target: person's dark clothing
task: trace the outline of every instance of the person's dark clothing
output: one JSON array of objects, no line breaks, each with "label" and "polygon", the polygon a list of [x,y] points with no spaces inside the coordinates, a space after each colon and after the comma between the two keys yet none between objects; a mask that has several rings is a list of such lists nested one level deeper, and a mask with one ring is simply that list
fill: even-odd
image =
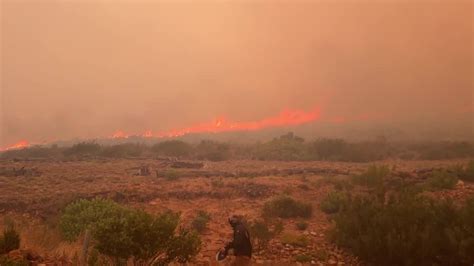
[{"label": "person's dark clothing", "polygon": [[233,240],[226,245],[225,249],[226,253],[229,249],[234,249],[234,255],[237,256],[246,256],[251,257],[252,253],[252,247],[249,233],[245,226],[241,223],[239,223],[233,227],[234,232],[233,235]]}]

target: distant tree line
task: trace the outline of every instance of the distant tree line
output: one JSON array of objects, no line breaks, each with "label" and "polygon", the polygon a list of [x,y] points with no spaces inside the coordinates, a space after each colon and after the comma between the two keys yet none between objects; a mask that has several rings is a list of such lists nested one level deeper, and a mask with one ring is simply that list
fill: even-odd
[{"label": "distant tree line", "polygon": [[128,143],[112,145],[101,145],[95,142],[81,142],[70,147],[46,146],[35,146],[19,150],[11,150],[0,154],[1,158],[13,159],[30,158],[76,158],[99,157],[107,158],[172,157],[183,159],[218,161],[246,159],[261,160],[294,161],[308,161],[312,160],[358,162],[367,162],[388,159],[417,160],[432,160],[474,157],[474,143],[462,141],[447,141],[410,143],[406,142],[391,142],[381,136],[372,141],[350,142],[343,139],[329,138],[321,138],[311,141],[306,141],[290,132],[266,142],[259,142],[251,144],[243,144],[205,140],[195,144],[188,143],[180,140],[166,140],[151,146],[139,143]]}]

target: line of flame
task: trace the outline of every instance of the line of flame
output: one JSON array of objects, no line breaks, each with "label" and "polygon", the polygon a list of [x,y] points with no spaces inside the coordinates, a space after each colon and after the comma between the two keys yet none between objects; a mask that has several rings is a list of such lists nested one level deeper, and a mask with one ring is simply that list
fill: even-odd
[{"label": "line of flame", "polygon": [[114,138],[127,138],[131,136],[154,137],[160,138],[181,136],[192,133],[212,133],[236,131],[251,131],[260,130],[265,128],[300,125],[318,120],[320,117],[320,109],[315,107],[312,111],[306,112],[302,110],[285,110],[281,112],[276,116],[262,119],[257,121],[237,122],[230,121],[221,117],[211,122],[201,123],[188,127],[187,127],[154,133],[150,130],[146,130],[143,134],[128,134],[121,130],[116,131],[109,137]]}]

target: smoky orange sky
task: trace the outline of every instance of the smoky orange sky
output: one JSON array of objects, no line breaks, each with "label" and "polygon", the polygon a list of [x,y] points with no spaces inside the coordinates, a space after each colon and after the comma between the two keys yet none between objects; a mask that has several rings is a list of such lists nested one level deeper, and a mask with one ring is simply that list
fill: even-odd
[{"label": "smoky orange sky", "polygon": [[239,121],[253,121],[277,114],[285,108],[308,110],[319,106],[322,121],[343,121],[352,117],[367,115],[381,119],[386,123],[400,126],[420,121],[429,121],[441,125],[454,120],[473,121],[473,75],[473,1],[409,1],[405,0],[355,1],[334,0],[329,1],[110,1],[76,0],[69,1],[33,0],[1,0],[1,125],[0,147],[24,139],[38,142],[79,137],[85,138],[110,135],[117,129],[133,132],[181,127],[223,116]]}]

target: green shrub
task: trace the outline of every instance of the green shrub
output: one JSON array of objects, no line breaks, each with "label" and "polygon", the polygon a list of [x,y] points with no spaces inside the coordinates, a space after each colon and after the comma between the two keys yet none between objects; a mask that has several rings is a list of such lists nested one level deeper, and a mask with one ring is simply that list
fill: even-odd
[{"label": "green shrub", "polygon": [[266,217],[294,218],[297,217],[309,218],[312,214],[312,206],[310,203],[306,203],[294,200],[294,199],[288,196],[283,196],[276,198],[265,203],[263,209],[263,215]]},{"label": "green shrub", "polygon": [[347,200],[347,196],[344,194],[340,192],[329,192],[331,193],[327,194],[325,198],[321,201],[320,205],[320,209],[324,212],[328,214],[332,214],[337,212],[340,210]]},{"label": "green shrub", "polygon": [[255,221],[254,223],[250,224],[249,229],[250,234],[254,242],[254,246],[259,250],[265,249],[269,241],[273,238],[275,234],[271,231],[268,225],[268,224],[263,221]]},{"label": "green shrub", "polygon": [[207,225],[211,218],[210,214],[205,211],[201,210],[200,209],[197,213],[196,217],[193,219],[192,224],[192,228],[196,230],[196,231],[200,233],[204,231],[207,227]]},{"label": "green shrub", "polygon": [[430,177],[428,180],[429,187],[435,190],[448,189],[453,189],[457,183],[458,179],[456,175],[447,171],[448,170],[437,170],[432,172]]},{"label": "green shrub", "polygon": [[97,224],[108,217],[113,217],[118,215],[122,211],[122,207],[113,201],[101,199],[97,199],[89,200],[81,199],[68,205],[64,210],[59,222],[60,228],[66,240],[72,241],[76,240],[79,235],[87,229],[94,229]]},{"label": "green shrub", "polygon": [[353,181],[355,184],[362,185],[369,187],[377,187],[382,186],[385,178],[390,174],[390,170],[388,166],[384,165],[379,166],[375,165],[372,165],[364,172],[358,175],[353,176]]},{"label": "green shrub", "polygon": [[73,240],[85,230],[90,230],[96,248],[101,254],[114,258],[116,264],[131,257],[138,263],[151,263],[152,258],[160,258],[155,263],[162,264],[189,259],[197,254],[200,244],[199,237],[182,229],[176,236],[176,230],[179,220],[179,214],[168,212],[155,217],[143,211],[126,208],[110,201],[97,199],[92,201],[81,200],[67,206],[60,220],[60,225],[64,235],[68,240]]},{"label": "green shrub", "polygon": [[304,142],[303,138],[296,136],[291,132],[288,133],[263,144],[258,144],[254,146],[254,151],[253,153],[254,157],[260,160],[280,160],[287,161],[302,160],[306,160],[310,157],[308,157],[307,147]]},{"label": "green shrub", "polygon": [[292,246],[299,247],[305,247],[309,244],[309,240],[303,235],[299,235],[288,233],[281,235],[281,242],[284,244],[288,244]]},{"label": "green shrub", "polygon": [[474,199],[470,199],[463,207],[457,207],[449,201],[441,200],[437,201],[418,195],[407,193],[403,193],[392,197],[386,202],[374,196],[359,197],[352,200],[335,216],[335,227],[332,233],[332,237],[336,244],[351,249],[355,255],[373,264],[384,265],[466,265],[474,261],[474,205]]},{"label": "green shrub", "polygon": [[298,221],[296,224],[296,228],[301,231],[303,231],[307,229],[308,227],[308,223],[304,221]]}]

